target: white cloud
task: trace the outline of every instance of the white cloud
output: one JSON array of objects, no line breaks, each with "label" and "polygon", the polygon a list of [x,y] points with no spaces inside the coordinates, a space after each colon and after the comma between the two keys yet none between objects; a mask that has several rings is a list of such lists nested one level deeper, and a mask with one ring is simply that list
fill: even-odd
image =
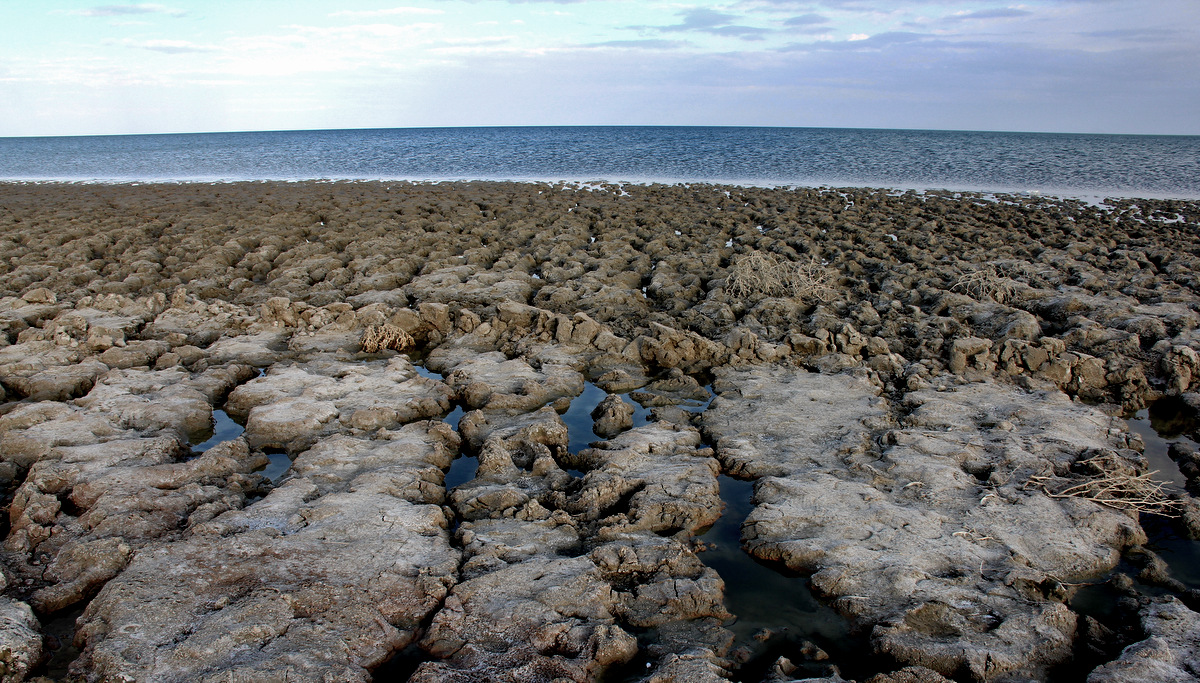
[{"label": "white cloud", "polygon": [[[637,123],[984,128],[1197,133],[1194,112],[1200,109],[1200,83],[1192,75],[1200,58],[1200,5],[1194,0],[1144,0],[1141,4],[1086,0],[929,0],[898,7],[878,0],[727,0],[717,3],[641,3],[594,0],[573,5],[477,3],[477,11],[446,3],[446,11],[398,6],[379,10],[357,0],[295,15],[297,25],[245,21],[232,4],[161,0],[192,8],[195,21],[163,22],[180,11],[158,3],[91,5],[105,0],[74,0],[75,15],[108,19],[69,21],[71,32],[37,34],[0,51],[0,78],[10,107],[0,107],[0,136],[18,131],[102,132],[129,116],[143,131],[426,125]],[[112,28],[139,21],[152,28]],[[571,19],[557,9],[579,10]]]},{"label": "white cloud", "polygon": [[430,8],[412,7],[395,7],[393,8],[374,10],[363,10],[359,11],[351,10],[346,10],[330,13],[329,17],[376,17],[406,15],[440,15],[445,14],[443,10]]},{"label": "white cloud", "polygon": [[414,61],[433,44],[442,39],[441,25],[434,23],[418,23],[403,25],[374,23],[343,26],[286,26],[287,33],[239,37],[227,40],[222,60],[210,66],[223,73],[279,78],[322,73],[352,72],[375,67],[383,63],[395,64]]},{"label": "white cloud", "polygon": [[1031,16],[1033,12],[1022,7],[1008,7],[971,11],[960,11],[944,18],[945,21],[955,22],[956,21],[1009,19],[1026,17]]},{"label": "white cloud", "polygon": [[140,4],[108,5],[95,6],[90,8],[71,11],[67,13],[78,16],[97,17],[105,17],[161,13],[176,16],[182,16],[186,14],[185,10],[169,8],[160,4],[150,3]]},{"label": "white cloud", "polygon": [[159,40],[132,41],[128,40],[122,42],[125,46],[171,54],[180,54],[191,53],[212,52],[217,50],[216,46],[195,44],[189,41],[157,39]]}]

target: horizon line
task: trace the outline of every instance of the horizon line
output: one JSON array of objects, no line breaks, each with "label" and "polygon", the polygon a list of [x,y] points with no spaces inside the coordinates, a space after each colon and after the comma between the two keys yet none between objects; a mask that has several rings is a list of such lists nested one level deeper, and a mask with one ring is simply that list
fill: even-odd
[{"label": "horizon line", "polygon": [[997,129],[880,127],[860,126],[807,126],[719,124],[485,124],[479,125],[445,126],[372,126],[337,128],[253,129],[190,131],[169,131],[134,133],[33,134],[29,135],[1,135],[0,140],[24,140],[31,139],[127,137],[194,135],[229,135],[275,133],[346,132],[364,132],[406,130],[468,130],[503,129],[606,128],[611,129],[690,128],[819,130],[917,132],[1049,135],[1159,137],[1200,137],[1200,133],[1124,133],[1044,130],[1038,131],[1008,130]]}]

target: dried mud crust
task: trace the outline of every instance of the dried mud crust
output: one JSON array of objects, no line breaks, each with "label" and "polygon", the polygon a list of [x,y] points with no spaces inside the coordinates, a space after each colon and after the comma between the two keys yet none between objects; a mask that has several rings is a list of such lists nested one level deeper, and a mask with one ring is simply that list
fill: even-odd
[{"label": "dried mud crust", "polygon": [[[69,677],[78,680],[366,679],[398,652],[420,650],[413,680],[595,680],[620,669],[651,681],[722,680],[737,675],[720,577],[701,562],[695,535],[719,516],[718,473],[756,479],[755,507],[743,530],[748,551],[811,576],[813,588],[866,634],[885,664],[877,680],[1006,680],[1047,675],[1105,628],[1067,609],[1074,584],[1105,573],[1146,538],[1135,516],[1085,499],[1053,497],[1030,481],[1077,481],[1098,467],[1135,476],[1148,469],[1119,415],[1167,396],[1194,407],[1200,382],[1200,207],[1190,201],[1112,200],[1098,206],[1051,198],[705,186],[581,186],[486,183],[275,183],[151,185],[0,184],[0,479],[7,503],[0,650],[4,680],[24,680],[56,649],[41,624],[82,606]],[[1092,674],[1100,682],[1143,675],[1194,676],[1193,594],[1180,603],[1143,601],[1130,649]],[[592,413],[604,442],[571,454],[562,414],[588,381],[655,409],[652,424],[634,428],[629,405],[612,395]],[[197,454],[217,407],[246,424],[245,434]],[[446,492],[443,475],[460,449],[479,459],[475,479]],[[270,449],[286,449],[293,467],[273,485],[259,474]],[[435,420],[457,406],[466,411],[455,431]],[[795,666],[781,658],[771,680],[788,680]],[[1200,518],[1193,498],[1181,498],[1185,521]]]},{"label": "dried mud crust", "polygon": [[1082,458],[1104,452],[1136,462],[1126,435],[1101,411],[1073,404],[1058,392],[1033,392],[983,382],[907,394],[907,415],[893,428],[886,428],[878,411],[871,411],[872,387],[848,378],[769,368],[719,371],[719,385],[725,389],[704,417],[705,429],[712,434],[719,457],[763,476],[757,483],[754,509],[743,528],[747,549],[756,556],[812,575],[812,586],[844,613],[872,625],[872,645],[901,662],[976,680],[1045,676],[1045,669],[1071,657],[1077,618],[1064,604],[1066,585],[1103,574],[1118,563],[1123,549],[1147,540],[1136,521],[1122,512],[1082,499],[1057,500],[1025,486],[1032,475],[1065,471]]}]

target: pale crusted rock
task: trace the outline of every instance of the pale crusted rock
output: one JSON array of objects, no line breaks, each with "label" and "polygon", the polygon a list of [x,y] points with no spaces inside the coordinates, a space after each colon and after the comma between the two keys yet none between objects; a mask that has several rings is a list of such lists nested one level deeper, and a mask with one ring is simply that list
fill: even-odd
[{"label": "pale crusted rock", "polygon": [[676,369],[671,372],[667,378],[653,381],[639,390],[629,393],[631,398],[646,407],[659,407],[669,405],[682,405],[694,407],[702,406],[710,397],[708,392],[699,383],[695,378],[684,374]]},{"label": "pale crusted rock", "polygon": [[52,320],[44,323],[43,328],[48,338],[65,342],[72,340],[95,352],[102,352],[115,346],[124,346],[127,338],[131,337],[152,317],[152,311],[131,302],[124,310],[105,305],[94,307],[78,305],[73,309],[64,311]]},{"label": "pale crusted rock", "polygon": [[625,432],[618,437],[569,458],[572,464],[587,471],[579,491],[573,495],[556,494],[557,506],[601,526],[597,535],[602,539],[619,538],[645,531],[670,535],[685,529],[690,534],[712,525],[720,516],[721,504],[717,479],[719,468],[710,449],[704,448],[698,430],[665,423],[655,423]]},{"label": "pale crusted rock", "polygon": [[1174,393],[1185,393],[1192,387],[1194,379],[1200,375],[1200,355],[1192,347],[1179,345],[1172,348],[1164,354],[1160,363],[1161,368],[1168,378],[1170,390]]},{"label": "pale crusted rock", "polygon": [[456,364],[446,377],[446,381],[469,408],[513,415],[529,412],[560,398],[576,396],[584,390],[583,376],[571,367],[547,364],[536,370],[520,359],[507,359],[498,351],[474,356]]},{"label": "pale crusted rock", "polygon": [[647,384],[649,380],[639,368],[632,372],[625,368],[613,368],[602,373],[595,380],[595,385],[609,393],[625,393],[631,390],[636,389]]},{"label": "pale crusted rock", "polygon": [[[422,665],[414,680],[516,680],[539,671],[569,680],[592,680],[610,664],[631,658],[637,643],[615,630],[617,619],[642,628],[678,630],[678,648],[692,648],[702,632],[717,631],[728,616],[722,603],[723,582],[714,571],[704,566],[684,541],[660,537],[656,532],[687,534],[711,523],[720,514],[716,464],[694,429],[655,424],[627,432],[606,446],[573,456],[566,454],[567,433],[556,413],[548,408],[522,418],[499,417],[500,424],[486,422],[485,411],[470,412],[460,424],[465,434],[480,444],[476,479],[454,489],[450,501],[465,520],[458,533],[469,556],[463,568],[467,581],[457,586],[436,619],[424,646],[443,662]],[[576,615],[578,595],[541,587],[538,577],[553,578],[551,585],[570,585],[594,593],[586,598],[597,612]],[[590,469],[576,495],[561,463]],[[720,637],[701,659],[710,665],[728,649],[729,638]],[[559,553],[580,553],[588,534],[606,542],[585,556],[564,559]],[[569,642],[558,634],[549,642],[540,633],[571,633]],[[480,653],[499,649],[504,653],[484,660]]]},{"label": "pale crusted rock", "polygon": [[620,598],[587,557],[565,558],[536,557],[460,583],[434,618],[422,647],[443,661],[422,664],[410,680],[422,682],[556,680],[593,681],[609,666],[629,660],[637,651],[636,640],[618,625],[613,612]]},{"label": "pale crusted rock", "polygon": [[632,428],[633,407],[617,396],[609,395],[592,411],[591,416],[594,420],[593,432],[598,435],[605,438],[612,437],[627,429]]},{"label": "pale crusted rock", "polygon": [[[742,392],[724,391],[704,421],[716,439],[718,455],[737,463],[785,462],[790,467],[758,482],[756,504],[743,529],[748,549],[760,558],[783,562],[796,571],[812,572],[813,589],[833,600],[839,610],[875,626],[871,637],[876,648],[904,662],[982,681],[1038,673],[1070,656],[1076,616],[1054,599],[1054,583],[1094,576],[1116,565],[1122,548],[1145,539],[1136,522],[1120,512],[1078,499],[1056,500],[1024,487],[1030,476],[1065,472],[1079,457],[1099,451],[1119,453],[1128,442],[1108,417],[1056,393],[1029,394],[988,384],[973,384],[942,392],[924,390],[908,395],[905,428],[886,432],[881,453],[862,439],[871,436],[860,417],[847,415],[839,421],[857,426],[859,435],[847,443],[845,430],[805,431],[782,421],[808,399],[786,381],[767,383],[761,373],[724,376]],[[753,431],[767,438],[753,440],[735,435]],[[835,383],[839,378],[816,377],[809,381]],[[757,405],[758,418],[741,411]],[[829,432],[842,436],[831,444]],[[866,401],[857,409],[870,413]]]},{"label": "pale crusted rock", "polygon": [[[166,437],[130,438],[87,445],[57,447],[34,465],[14,497],[10,512],[13,528],[3,544],[13,569],[47,584],[32,595],[32,602],[40,611],[58,611],[89,596],[124,568],[133,550],[174,534],[224,511],[241,507],[257,478],[249,473],[266,464],[265,456],[250,453],[241,439],[216,445],[197,458],[177,463],[188,450],[178,440]],[[49,563],[44,574],[37,565]]]},{"label": "pale crusted rock", "polygon": [[[76,404],[32,403],[0,418],[0,454],[9,464],[29,470],[10,507],[11,530],[3,543],[12,567],[40,583],[32,601],[41,609],[58,610],[84,598],[121,569],[131,548],[179,531],[195,521],[193,515],[210,516],[240,506],[257,479],[249,473],[265,464],[265,456],[252,456],[241,441],[218,445],[198,458],[182,462],[190,453],[184,435],[209,429],[212,411],[210,404],[245,375],[245,368],[217,368],[195,376],[180,370],[157,372],[142,370],[113,371]],[[111,539],[125,550],[108,548],[101,539]]]},{"label": "pale crusted rock", "polygon": [[217,350],[222,356],[229,355],[224,360],[262,365],[267,364],[282,347],[282,343],[286,342],[286,333],[275,331],[266,333],[270,349],[264,349],[262,343],[246,340],[235,342],[229,340],[249,331],[250,325],[258,319],[258,314],[242,307],[224,302],[209,304],[185,296],[173,297],[171,307],[160,312],[142,330],[142,337],[167,340],[174,346],[187,345],[205,348],[223,338]]},{"label": "pale crusted rock", "polygon": [[[459,437],[449,426],[439,422],[423,422],[392,431],[384,430],[374,442],[337,434],[321,441],[314,447],[297,456],[291,467],[291,473],[321,487],[336,486],[340,482],[353,481],[356,489],[376,488],[407,500],[438,504],[443,502],[442,470],[449,467],[459,448]],[[427,442],[433,443],[435,447],[428,447]]]},{"label": "pale crusted rock", "polygon": [[970,368],[978,369],[988,374],[994,366],[990,361],[988,354],[992,346],[992,341],[975,337],[955,339],[951,347],[948,367],[951,373],[962,374]]},{"label": "pale crusted rock", "polygon": [[294,303],[286,297],[278,296],[270,298],[259,307],[259,313],[263,323],[274,324],[287,327],[295,327],[301,324],[300,314],[305,309],[309,308],[308,304],[301,302]]},{"label": "pale crusted rock", "polygon": [[273,447],[286,448],[294,452],[308,447],[324,434],[329,433],[336,425],[340,412],[332,402],[315,400],[305,397],[289,397],[254,407],[246,418],[247,424],[246,438],[253,448]]},{"label": "pale crusted rock", "polygon": [[93,387],[97,379],[109,371],[109,365],[95,360],[87,360],[73,364],[49,367],[28,377],[13,378],[9,383],[16,391],[34,401],[64,401],[87,394]]},{"label": "pale crusted rock", "polygon": [[464,265],[439,270],[416,277],[402,289],[406,294],[420,301],[441,303],[458,302],[477,305],[487,305],[505,301],[528,302],[533,294],[535,281],[527,274],[519,272],[498,273],[490,272],[476,272],[475,268]]},{"label": "pale crusted rock", "polygon": [[55,317],[64,307],[53,304],[30,304],[22,300],[9,297],[5,297],[0,300],[0,347],[4,347],[17,341],[22,333],[29,328],[39,325],[44,320]]},{"label": "pale crusted rock", "polygon": [[950,683],[949,679],[928,668],[917,666],[903,668],[898,671],[874,676],[866,681],[866,683]]},{"label": "pale crusted rock", "polygon": [[[692,331],[680,331],[664,325],[651,322],[650,328],[654,336],[642,336],[635,339],[622,354],[639,359],[645,363],[669,369],[678,368],[685,372],[696,372],[715,366],[729,359],[731,352],[724,344],[707,339]],[[754,355],[757,349],[756,344],[745,348],[753,348],[749,355]]]},{"label": "pale crusted rock", "polygon": [[152,366],[158,358],[169,350],[170,346],[166,342],[158,340],[139,340],[128,342],[124,346],[110,348],[99,355],[99,360],[109,367],[122,369],[140,366]]},{"label": "pale crusted rock", "polygon": [[[51,341],[26,341],[0,348],[0,382],[24,395],[35,388],[22,389],[22,384],[44,372],[46,378],[54,377],[54,372],[68,373],[60,384],[67,390],[57,389],[46,394],[52,400],[66,399],[86,392],[91,387],[91,380],[85,386],[78,380],[84,374],[69,368],[88,357],[86,352],[69,346],[60,346]],[[107,366],[93,360],[87,367],[93,371],[87,374],[90,380],[107,371]]]},{"label": "pale crusted rock", "polygon": [[292,335],[285,331],[264,331],[256,334],[237,336],[224,336],[210,345],[206,351],[211,363],[240,363],[263,368],[282,359],[287,354],[287,343]]},{"label": "pale crusted rock", "polygon": [[625,539],[607,543],[596,548],[590,555],[593,562],[614,585],[624,586],[619,607],[622,618],[631,625],[646,628],[662,627],[685,621],[715,619],[718,624],[730,617],[723,604],[724,583],[716,572],[706,566],[678,540],[647,535],[630,534]]},{"label": "pale crusted rock", "polygon": [[40,629],[40,624],[27,604],[4,597],[0,597],[0,681],[7,683],[16,683],[24,680],[31,669],[41,662],[43,654],[43,639]]},{"label": "pale crusted rock", "polygon": [[554,515],[535,500],[530,500],[511,518],[484,518],[463,522],[459,528],[458,535],[469,558],[462,568],[463,577],[469,578],[494,571],[505,565],[521,563],[537,555],[555,556],[573,554],[582,544],[581,534],[575,523],[562,515]]},{"label": "pale crusted rock", "polygon": [[21,468],[27,468],[57,446],[92,444],[107,440],[131,436],[104,416],[86,412],[65,404],[54,402],[38,402],[23,405],[0,417],[0,458]]},{"label": "pale crusted rock", "polygon": [[133,549],[120,538],[106,538],[82,543],[72,541],[61,549],[47,568],[47,579],[57,582],[34,593],[31,600],[33,606],[43,613],[56,612],[77,602],[97,589],[126,567]]},{"label": "pale crusted rock", "polygon": [[80,617],[77,639],[85,648],[73,671],[107,679],[162,680],[280,679],[368,681],[372,670],[413,640],[420,623],[437,608],[454,581],[460,553],[449,545],[448,520],[435,502],[437,486],[422,486],[420,481],[440,482],[440,468],[450,462],[458,440],[445,424],[427,422],[408,425],[371,442],[340,437],[315,445],[309,462],[298,461],[298,473],[256,505],[217,517],[183,540],[142,550],[119,576],[109,582]]},{"label": "pale crusted rock", "polygon": [[417,307],[426,341],[430,343],[438,343],[447,337],[453,329],[453,322],[451,318],[449,306],[443,303],[431,302],[421,302]]},{"label": "pale crusted rock", "polygon": [[238,387],[229,396],[226,409],[231,416],[246,420],[246,437],[252,447],[282,447],[296,453],[317,439],[338,429],[367,431],[392,428],[405,423],[441,415],[449,411],[451,391],[444,383],[419,376],[406,357],[397,356],[387,360],[352,363],[321,356],[305,364],[273,367],[268,374]]},{"label": "pale crusted rock", "polygon": [[738,477],[784,476],[816,465],[824,467],[867,452],[873,431],[891,424],[887,405],[874,386],[846,375],[823,375],[793,369],[764,367],[741,370],[717,369],[713,386],[718,395],[703,416],[703,428],[717,444],[717,455],[726,471]]},{"label": "pale crusted rock", "polygon": [[1087,683],[1123,683],[1129,681],[1153,681],[1167,683],[1191,683],[1197,680],[1200,669],[1200,616],[1175,599],[1169,597],[1142,608],[1142,628],[1149,637],[1125,648],[1119,658],[1096,669],[1087,678]]},{"label": "pale crusted rock", "polygon": [[206,430],[211,425],[212,409],[209,397],[206,393],[191,385],[191,375],[185,370],[177,368],[160,371],[130,369],[112,371],[106,374],[86,396],[76,400],[75,404],[93,412],[110,416],[123,428],[149,432],[173,429],[182,436],[197,434]]},{"label": "pale crusted rock", "polygon": [[57,295],[52,291],[44,287],[37,287],[28,291],[21,296],[22,300],[28,303],[35,304],[52,304],[57,302]]},{"label": "pale crusted rock", "polygon": [[468,413],[459,424],[471,447],[478,449],[478,466],[475,479],[456,488],[449,497],[459,513],[466,520],[516,517],[533,502],[548,502],[553,490],[565,487],[571,478],[558,464],[565,454],[568,438],[566,426],[552,409],[544,408],[537,412],[516,418],[501,417],[499,424],[485,421],[482,410]]},{"label": "pale crusted rock", "polygon": [[568,443],[568,430],[553,408],[545,407],[532,412],[514,416],[480,410],[468,412],[460,419],[459,429],[469,449],[476,451],[481,449],[485,443],[494,437],[499,439],[515,449],[527,444],[538,443],[560,452],[565,451]]}]

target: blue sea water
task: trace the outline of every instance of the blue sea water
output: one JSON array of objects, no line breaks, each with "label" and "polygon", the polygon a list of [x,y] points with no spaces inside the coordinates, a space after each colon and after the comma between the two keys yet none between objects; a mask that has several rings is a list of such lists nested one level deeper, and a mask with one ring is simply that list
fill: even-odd
[{"label": "blue sea water", "polygon": [[1200,198],[1200,136],[1153,136],[901,130],[732,127],[491,127],[297,131],[111,136],[0,138],[0,179],[127,182],[346,179],[439,181],[476,179],[537,181],[704,182],[778,186],[847,186],[1041,193],[1074,196]]}]

